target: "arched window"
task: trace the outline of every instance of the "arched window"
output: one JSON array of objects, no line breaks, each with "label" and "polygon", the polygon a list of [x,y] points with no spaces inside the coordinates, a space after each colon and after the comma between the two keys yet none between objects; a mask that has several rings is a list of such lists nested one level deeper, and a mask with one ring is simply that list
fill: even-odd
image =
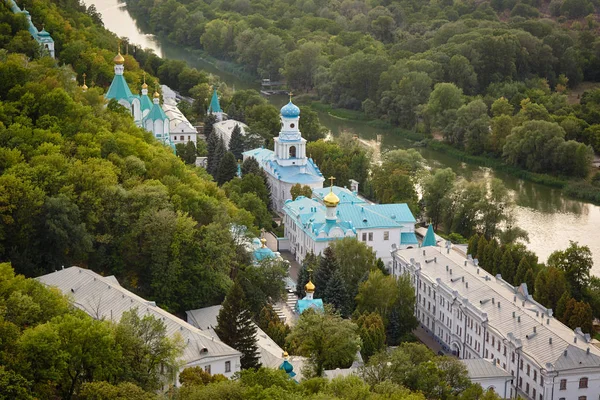
[{"label": "arched window", "polygon": [[289,157],[291,158],[295,158],[296,156],[296,147],[294,146],[290,146],[289,151]]},{"label": "arched window", "polygon": [[588,378],[586,377],[584,377],[580,379],[579,384],[579,388],[588,388]]},{"label": "arched window", "polygon": [[182,134],[180,137],[181,142],[182,141],[184,141],[184,137]]}]

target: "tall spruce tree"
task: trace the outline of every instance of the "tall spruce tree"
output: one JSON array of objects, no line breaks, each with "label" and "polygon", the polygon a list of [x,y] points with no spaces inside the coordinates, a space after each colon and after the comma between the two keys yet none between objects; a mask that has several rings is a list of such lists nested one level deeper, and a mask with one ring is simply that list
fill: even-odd
[{"label": "tall spruce tree", "polygon": [[475,234],[470,237],[468,244],[467,253],[467,254],[471,254],[474,258],[477,253],[478,248],[479,234]]},{"label": "tall spruce tree", "polygon": [[222,341],[242,353],[241,360],[241,369],[254,368],[260,367],[258,349],[256,343],[256,328],[251,319],[251,314],[247,306],[244,293],[241,285],[236,281],[228,293],[224,301],[217,317],[218,326],[214,330]]},{"label": "tall spruce tree", "polygon": [[236,176],[237,172],[237,163],[235,157],[231,152],[227,152],[221,159],[217,170],[217,174],[216,179],[218,184],[221,185],[231,180]]},{"label": "tall spruce tree", "polygon": [[516,270],[515,264],[511,253],[510,248],[507,247],[502,256],[500,267],[500,272],[504,280],[508,282],[513,282],[515,276]]},{"label": "tall spruce tree", "polygon": [[296,293],[300,299],[306,297],[305,286],[311,278],[311,271],[316,270],[319,262],[319,258],[312,252],[307,254],[303,261],[302,265],[299,271],[296,289]]},{"label": "tall spruce tree", "polygon": [[313,282],[316,286],[315,295],[316,298],[322,298],[325,292],[330,280],[334,273],[338,268],[338,263],[335,255],[331,247],[327,247],[324,251],[321,257],[319,265],[314,274]]},{"label": "tall spruce tree", "polygon": [[527,285],[528,291],[529,294],[533,294],[535,289],[535,282],[536,278],[535,273],[534,273],[532,268],[530,268],[527,272],[525,276],[524,281]]},{"label": "tall spruce tree", "polygon": [[489,272],[494,276],[500,273],[500,269],[503,253],[502,248],[499,246],[495,251],[493,257],[492,263],[491,263]]},{"label": "tall spruce tree", "polygon": [[216,116],[212,114],[208,114],[205,119],[204,121],[203,134],[205,135],[205,139],[208,141],[213,132],[213,126],[216,122]]},{"label": "tall spruce tree", "polygon": [[485,250],[488,243],[484,235],[480,235],[482,236],[478,239],[477,251],[474,255],[473,253],[473,258],[477,258],[480,264],[484,265],[486,264],[485,255]]},{"label": "tall spruce tree", "polygon": [[486,271],[491,272],[494,262],[494,254],[497,248],[498,248],[498,244],[496,240],[492,239],[486,246],[484,259],[483,262],[481,259],[479,265],[481,265]]},{"label": "tall spruce tree", "polygon": [[330,278],[324,291],[322,298],[323,302],[333,305],[334,309],[340,313],[344,317],[348,316],[352,307],[352,302],[348,295],[346,288],[339,269],[336,269]]},{"label": "tall spruce tree", "polygon": [[245,150],[244,142],[244,138],[241,132],[240,125],[236,124],[232,131],[232,132],[229,144],[229,151],[234,155],[236,160],[241,160],[243,156],[242,154]]},{"label": "tall spruce tree", "polygon": [[226,151],[224,143],[221,137],[216,134],[209,136],[207,143],[207,152],[208,156],[207,163],[207,171],[215,178],[218,168],[219,164]]},{"label": "tall spruce tree", "polygon": [[527,272],[531,267],[526,257],[522,257],[518,265],[515,277],[513,283],[516,285],[520,285],[521,283],[525,282],[525,276]]}]

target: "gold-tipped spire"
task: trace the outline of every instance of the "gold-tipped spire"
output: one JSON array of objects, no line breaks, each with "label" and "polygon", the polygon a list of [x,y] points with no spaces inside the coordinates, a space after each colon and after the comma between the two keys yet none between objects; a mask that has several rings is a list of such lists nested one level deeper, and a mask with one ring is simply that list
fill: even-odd
[{"label": "gold-tipped spire", "polygon": [[292,102],[292,99],[293,93],[290,89],[289,94],[289,101]]},{"label": "gold-tipped spire", "polygon": [[315,286],[312,282],[312,268],[310,268],[308,269],[309,275],[309,280],[305,286],[305,291],[308,293],[314,293],[316,287]]},{"label": "gold-tipped spire", "polygon": [[118,52],[117,56],[114,57],[113,62],[118,65],[122,65],[123,64],[125,60],[120,51],[121,49],[121,40],[119,40],[118,43]]},{"label": "gold-tipped spire", "polygon": [[147,86],[145,76],[146,74],[144,70],[143,72],[143,80],[142,89],[146,89],[148,88],[148,84]]},{"label": "gold-tipped spire", "polygon": [[86,84],[86,73],[83,73],[82,78],[83,76],[83,81],[82,90],[85,91],[89,88],[88,87]]},{"label": "gold-tipped spire", "polygon": [[153,95],[154,98],[156,99],[160,98],[160,94],[158,92],[158,86],[157,88],[156,86],[155,91]]}]

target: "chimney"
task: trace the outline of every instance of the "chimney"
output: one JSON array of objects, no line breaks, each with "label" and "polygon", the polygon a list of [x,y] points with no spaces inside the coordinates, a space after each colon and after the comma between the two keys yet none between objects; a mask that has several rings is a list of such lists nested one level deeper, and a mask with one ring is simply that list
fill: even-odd
[{"label": "chimney", "polygon": [[450,270],[449,269],[449,267],[447,264],[446,266],[446,271]]},{"label": "chimney", "polygon": [[520,322],[521,320],[520,316],[517,316],[517,322],[521,323]]},{"label": "chimney", "polygon": [[423,250],[423,256],[427,255],[426,254],[426,250]]},{"label": "chimney", "polygon": [[452,269],[449,270],[450,275],[452,275]]},{"label": "chimney", "polygon": [[468,282],[467,283],[466,281],[465,286],[468,290]]},{"label": "chimney", "polygon": [[466,268],[467,264],[467,261],[464,261],[464,265]]},{"label": "chimney", "polygon": [[587,347],[586,352],[587,355],[591,354],[590,353],[590,347]]},{"label": "chimney", "polygon": [[499,301],[498,303],[498,308],[502,307],[501,306],[501,304]]},{"label": "chimney", "polygon": [[547,325],[549,325],[550,321],[550,319],[547,319]]},{"label": "chimney", "polygon": [[463,275],[461,278],[462,282],[466,281],[465,280]]},{"label": "chimney", "polygon": [[567,350],[564,350],[564,357],[567,357]]},{"label": "chimney", "polygon": [[513,297],[513,302],[515,302],[516,304],[517,297],[515,294]]},{"label": "chimney", "polygon": [[513,310],[512,314],[513,320],[516,316],[516,314]]},{"label": "chimney", "polygon": [[575,335],[573,343],[575,343],[576,345],[577,341],[577,337]]},{"label": "chimney", "polygon": [[495,299],[493,296],[492,298],[491,301],[492,299],[492,304],[495,304]]},{"label": "chimney", "polygon": [[536,333],[536,326],[533,327],[533,332]]},{"label": "chimney", "polygon": [[479,269],[478,267],[476,271],[477,273],[478,275],[479,273]]},{"label": "chimney", "polygon": [[552,337],[549,337],[549,345],[552,345]]}]

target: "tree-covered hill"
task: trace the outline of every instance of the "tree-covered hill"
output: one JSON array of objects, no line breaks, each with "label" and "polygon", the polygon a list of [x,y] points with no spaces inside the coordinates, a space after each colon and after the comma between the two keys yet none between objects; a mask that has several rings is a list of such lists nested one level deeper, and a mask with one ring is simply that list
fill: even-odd
[{"label": "tree-covered hill", "polygon": [[[39,55],[32,39],[21,33],[25,27],[22,17],[13,15],[1,2],[0,27],[15,34],[0,37],[7,49],[0,51],[0,225],[0,261],[9,261],[18,273],[34,276],[75,264],[106,274],[115,274],[123,285],[173,311],[181,311],[220,302],[231,284],[230,275],[248,261],[230,233],[230,223],[244,224],[253,229],[253,215],[231,203],[204,170],[187,167],[166,147],[156,141],[151,134],[135,126],[130,116],[113,103],[105,106],[102,87],[91,87],[86,93],[79,87],[71,65],[67,65],[69,57],[79,60],[92,57],[91,65],[101,65],[96,75],[86,67],[89,76],[96,76],[98,80],[112,78],[107,69],[115,52],[106,49],[116,43],[116,38],[97,24],[78,1],[54,2],[42,1],[26,2],[34,20],[44,24],[55,36],[59,61]],[[126,69],[132,82],[140,79],[142,71],[132,57],[126,56]],[[87,49],[81,52],[72,50],[80,45]]]}]

